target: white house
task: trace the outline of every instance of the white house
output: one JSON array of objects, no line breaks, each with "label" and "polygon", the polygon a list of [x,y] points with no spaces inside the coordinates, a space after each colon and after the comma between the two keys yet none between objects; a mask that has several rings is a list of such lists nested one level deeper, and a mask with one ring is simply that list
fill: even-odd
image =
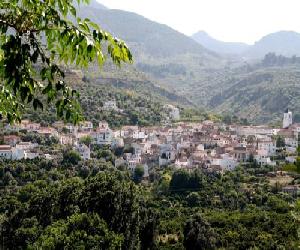
[{"label": "white house", "polygon": [[69,136],[61,134],[59,136],[59,140],[60,144],[66,145],[70,144],[68,145],[73,145],[75,142],[74,138],[71,136]]},{"label": "white house", "polygon": [[77,133],[78,129],[78,126],[76,126],[72,124],[66,124],[65,127],[70,133]]},{"label": "white house", "polygon": [[285,145],[296,148],[298,147],[298,140],[295,138],[290,137],[286,137],[285,139],[284,137]]},{"label": "white house", "polygon": [[132,137],[135,139],[145,139],[147,137],[144,131],[133,131],[133,133]]},{"label": "white house", "polygon": [[37,143],[27,142],[21,142],[17,144],[16,143],[16,147],[17,149],[30,150],[35,148],[39,146],[38,145]]},{"label": "white house", "polygon": [[112,143],[113,137],[113,133],[111,129],[107,128],[98,128],[96,131],[91,133],[91,137],[93,138],[93,144],[102,145],[111,145]]},{"label": "white house", "polygon": [[190,163],[189,159],[185,156],[181,157],[180,157],[175,160],[175,166],[178,168],[187,168],[190,164]]},{"label": "white house", "polygon": [[212,158],[211,165],[214,165],[219,166],[224,170],[231,171],[235,169],[238,165],[239,164],[237,160],[232,157],[228,154],[223,154],[218,157]]},{"label": "white house", "polygon": [[0,145],[0,158],[4,158],[10,160],[19,160],[25,158],[26,158],[25,152],[24,149],[19,149],[15,147],[12,147],[8,145]]},{"label": "white house", "polygon": [[116,101],[106,101],[105,103],[104,101],[103,109],[108,110],[118,110],[117,104]]},{"label": "white house", "polygon": [[8,145],[0,145],[0,157],[3,158],[8,159],[12,159],[12,147]]},{"label": "white house", "polygon": [[160,146],[159,164],[159,166],[161,166],[166,165],[170,163],[175,160],[176,156],[176,151],[174,149],[171,144],[163,144],[161,145]]},{"label": "white house", "polygon": [[291,163],[295,163],[296,161],[296,156],[288,156],[285,158],[286,162]]},{"label": "white house", "polygon": [[149,168],[147,164],[143,164],[144,169],[144,173],[143,178],[149,178]]},{"label": "white house", "polygon": [[168,114],[170,118],[170,119],[175,120],[179,120],[180,118],[180,112],[178,108],[172,105],[167,105],[164,107],[168,110]]},{"label": "white house", "polygon": [[257,149],[260,150],[264,150],[266,151],[268,156],[274,156],[276,153],[276,144],[274,140],[271,139],[273,138],[266,138],[262,139],[258,139],[257,142]]},{"label": "white house", "polygon": [[105,121],[100,121],[98,125],[98,128],[107,129],[109,128],[109,126],[107,122]]},{"label": "white house", "polygon": [[34,159],[40,156],[39,155],[37,152],[33,152],[25,151],[25,159]]},{"label": "white house", "polygon": [[90,148],[84,144],[79,144],[76,148],[80,155],[82,159],[86,160],[90,159]]},{"label": "white house", "polygon": [[141,155],[131,154],[132,153],[127,153],[126,155],[125,153],[125,158],[128,170],[131,170],[129,171],[134,172],[135,169],[138,164],[141,164],[142,158],[141,160]]},{"label": "white house", "polygon": [[81,122],[80,125],[80,130],[85,131],[87,131],[88,132],[93,130],[93,123],[89,121],[83,121],[85,122]]},{"label": "white house", "polygon": [[254,155],[254,160],[256,160],[256,162],[260,165],[268,165],[272,166],[276,165],[276,162],[271,161],[271,160],[268,154],[267,150],[257,150],[257,151]]}]

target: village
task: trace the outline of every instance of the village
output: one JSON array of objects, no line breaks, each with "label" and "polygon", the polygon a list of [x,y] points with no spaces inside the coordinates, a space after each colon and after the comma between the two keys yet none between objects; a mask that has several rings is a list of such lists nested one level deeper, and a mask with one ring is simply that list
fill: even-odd
[{"label": "village", "polygon": [[[115,167],[126,166],[128,170],[133,172],[137,166],[142,166],[144,170],[144,178],[148,177],[150,168],[172,165],[177,168],[190,169],[200,168],[211,172],[221,172],[233,170],[239,165],[251,162],[259,166],[275,166],[283,162],[292,163],[296,162],[300,124],[293,124],[291,111],[287,110],[284,114],[282,128],[273,128],[266,126],[252,126],[228,125],[207,120],[200,123],[177,122],[168,125],[151,127],[127,126],[114,130],[110,128],[107,122],[101,121],[96,128],[92,122],[86,121],[81,123],[77,126],[60,122],[53,123],[51,127],[43,127],[38,123],[34,123],[28,120],[22,120],[20,124],[4,126],[3,142],[0,146],[0,157],[9,160],[15,160],[41,158],[52,159],[56,157],[55,152],[50,154],[39,151],[39,144],[28,141],[24,142],[13,132],[22,131],[35,133],[48,138],[56,138],[60,144],[70,146],[80,154],[82,160],[90,160],[93,145],[105,146],[114,150],[123,149],[122,153],[115,161]],[[179,119],[179,112],[173,108],[170,112],[174,121]],[[82,138],[90,138],[90,144],[82,144]],[[281,153],[284,146],[285,152],[283,158]]]}]

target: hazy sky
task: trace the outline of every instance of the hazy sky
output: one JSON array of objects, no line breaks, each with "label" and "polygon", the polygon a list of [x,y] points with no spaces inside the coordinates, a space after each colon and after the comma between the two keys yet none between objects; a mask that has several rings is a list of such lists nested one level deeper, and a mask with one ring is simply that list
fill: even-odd
[{"label": "hazy sky", "polygon": [[183,0],[97,0],[101,3],[110,8],[127,10],[135,12],[155,21],[166,24],[179,31],[188,35],[192,34],[199,30],[206,30],[211,36],[224,41],[238,41],[252,43],[266,34],[282,30],[292,30],[300,32],[300,0]]}]

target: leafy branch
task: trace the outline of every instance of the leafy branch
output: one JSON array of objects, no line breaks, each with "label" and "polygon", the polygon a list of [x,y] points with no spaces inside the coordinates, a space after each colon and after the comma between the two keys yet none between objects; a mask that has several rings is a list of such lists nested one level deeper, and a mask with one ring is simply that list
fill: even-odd
[{"label": "leafy branch", "polygon": [[[0,97],[0,115],[10,122],[20,121],[21,115],[24,110],[24,104],[31,104],[35,110],[44,108],[43,98],[46,97],[48,105],[55,104],[58,117],[76,123],[83,119],[79,102],[79,93],[68,85],[64,79],[65,75],[61,65],[71,65],[85,68],[95,60],[101,68],[108,55],[116,65],[120,66],[122,62],[132,62],[132,55],[124,42],[114,37],[109,33],[103,30],[96,24],[87,19],[78,18],[71,0],[5,0],[0,3],[0,86],[2,90]],[[78,4],[89,2],[85,0],[78,0]],[[103,46],[107,47],[107,53],[103,52]],[[70,16],[76,21],[71,22]]]}]

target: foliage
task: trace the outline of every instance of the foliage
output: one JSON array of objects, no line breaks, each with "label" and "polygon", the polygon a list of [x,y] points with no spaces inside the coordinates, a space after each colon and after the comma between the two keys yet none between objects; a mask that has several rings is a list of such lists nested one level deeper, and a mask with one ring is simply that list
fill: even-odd
[{"label": "foliage", "polygon": [[63,154],[63,163],[67,164],[68,165],[75,165],[79,163],[77,162],[79,162],[81,158],[79,154],[79,153],[74,150],[68,149],[70,150],[66,150]]},{"label": "foliage", "polygon": [[[5,211],[6,219],[2,225],[5,229],[2,236],[4,240],[3,244],[6,246],[13,246],[16,248],[25,248],[25,246],[59,248],[63,246],[69,249],[76,247],[101,248],[107,248],[114,249],[119,246],[123,249],[133,249],[140,244],[139,235],[142,234],[146,237],[144,244],[151,244],[152,237],[147,238],[145,234],[151,234],[150,228],[146,229],[149,225],[147,221],[142,225],[139,224],[139,210],[137,196],[137,191],[133,183],[120,173],[114,172],[115,173],[102,172],[93,177],[87,178],[84,182],[79,178],[70,178],[67,180],[49,184],[37,182],[26,185],[22,188],[14,196],[9,196],[3,197],[5,202],[1,206],[1,213]],[[29,191],[29,195],[21,203],[20,194]],[[142,213],[149,218],[152,218],[147,209]],[[144,227],[148,232],[144,231]]]},{"label": "foliage", "polygon": [[[84,115],[87,120],[92,121],[96,127],[100,121],[106,120],[112,128],[128,125],[142,125],[140,126],[156,125],[162,123],[166,118],[166,112],[164,109],[164,100],[155,100],[158,99],[157,95],[155,99],[148,94],[148,96],[143,92],[128,91],[118,89],[110,85],[105,85],[94,83],[83,83],[77,87],[78,91],[81,93],[80,102]],[[46,122],[49,124],[55,122],[55,118],[53,110],[49,109],[43,113],[39,112],[35,112],[32,110],[28,110],[26,118],[38,122]],[[104,103],[110,100],[115,100],[119,110],[109,110],[103,109]]]},{"label": "foliage", "polygon": [[283,171],[295,172],[299,171],[297,169],[297,166],[294,164],[285,164],[282,168]]},{"label": "foliage", "polygon": [[136,182],[140,182],[144,174],[144,167],[141,165],[137,165],[134,171],[134,179]]},{"label": "foliage", "polygon": [[82,143],[86,145],[86,146],[90,146],[92,142],[92,140],[93,140],[91,136],[85,136],[80,138],[80,143]]},{"label": "foliage", "polygon": [[[171,167],[151,169],[151,182],[146,186],[132,182],[128,171],[117,171],[108,159],[102,156],[99,160],[95,159],[84,162],[66,163],[64,159],[52,161],[42,160],[0,161],[0,221],[3,229],[0,236],[5,247],[9,249],[22,248],[104,248],[108,246],[124,249],[202,249],[273,249],[278,248],[295,249],[299,240],[297,232],[299,226],[295,216],[299,213],[299,202],[292,196],[279,192],[271,187],[263,173],[269,172],[270,168],[239,167],[222,175],[199,170],[183,171]],[[103,147],[103,151],[113,153]],[[82,174],[83,169],[87,170],[85,175]],[[101,149],[93,148],[97,151]]]},{"label": "foliage", "polygon": [[201,173],[197,171],[192,173],[191,174],[184,170],[180,171],[178,171],[173,174],[170,184],[169,188],[171,192],[178,192],[195,191],[200,190],[200,189],[203,185],[203,177]]},{"label": "foliage", "polygon": [[33,245],[34,246],[28,246],[38,249],[40,248],[45,249],[60,249],[58,248],[71,249],[86,248],[90,249],[94,248],[101,249],[120,249],[122,245],[123,237],[109,230],[104,220],[100,218],[98,214],[73,214],[67,220],[59,220],[55,222],[46,228],[43,234],[39,236],[39,237]]},{"label": "foliage", "polygon": [[285,143],[284,138],[283,138],[280,136],[278,136],[276,140],[276,147],[280,148],[281,147],[285,147]]},{"label": "foliage", "polygon": [[[61,66],[56,63],[74,64],[80,67],[87,67],[90,62],[97,60],[100,67],[106,59],[101,46],[107,45],[109,55],[116,64],[120,65],[121,62],[130,62],[132,58],[131,54],[124,42],[118,40],[108,33],[100,29],[98,25],[88,20],[77,17],[75,8],[69,0],[42,1],[38,0],[5,0],[0,3],[1,12],[0,17],[0,75],[1,83],[0,106],[0,114],[5,117],[11,122],[20,121],[25,103],[32,105],[35,110],[44,108],[44,103],[55,103],[57,116],[77,123],[81,118],[81,112],[78,100],[79,94],[68,86],[64,80],[65,74]],[[78,3],[89,2],[86,0],[82,1],[78,0]],[[72,21],[68,18],[72,17]]]},{"label": "foliage", "polygon": [[193,218],[186,223],[184,230],[184,245],[187,250],[200,249],[213,249],[215,248],[216,240],[216,235],[210,225],[201,215],[197,214],[198,215],[193,216]]}]

